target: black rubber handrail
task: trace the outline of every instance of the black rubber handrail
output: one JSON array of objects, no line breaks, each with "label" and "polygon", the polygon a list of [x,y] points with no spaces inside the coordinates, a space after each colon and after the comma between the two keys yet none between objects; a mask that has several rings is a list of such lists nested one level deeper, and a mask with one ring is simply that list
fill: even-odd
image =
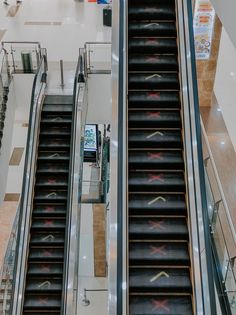
[{"label": "black rubber handrail", "polygon": [[[40,81],[41,84],[46,83],[47,75],[46,70],[47,72],[47,60],[45,55],[43,55],[39,64],[39,66],[34,78],[32,89],[30,108],[29,119],[29,124],[27,140],[26,146],[26,150],[23,176],[22,191],[19,208],[19,217],[18,226],[21,227],[23,223],[22,221],[23,219],[23,212],[24,208],[23,207],[24,201],[28,196],[29,191],[25,192],[24,188],[26,185],[27,177],[26,172],[27,174],[27,167],[30,161],[29,160],[29,154],[31,137],[31,133],[32,131],[35,127],[33,124],[34,107],[35,99],[35,92],[37,85],[38,78],[40,74],[42,66],[44,70],[42,73]],[[21,229],[19,227],[18,229],[17,235],[17,239],[16,244],[17,242],[15,257],[15,264],[13,274],[12,296],[14,294],[16,283],[16,275],[20,248],[19,247],[21,233]],[[12,309],[14,300],[12,297],[11,306],[11,312],[9,313],[12,313]]]},{"label": "black rubber handrail", "polygon": [[[206,192],[205,181],[204,167],[202,145],[200,115],[198,92],[197,76],[196,71],[196,64],[195,49],[194,38],[193,25],[192,0],[188,0],[187,3],[188,14],[189,32],[191,56],[191,60],[193,91],[194,101],[195,121],[196,135],[196,139],[198,147],[198,158],[199,170],[200,186],[202,205],[202,213],[204,233],[205,242],[206,260],[207,269],[208,275],[209,297],[203,297],[204,303],[210,303],[212,315],[217,313],[215,293],[214,279],[213,262],[213,257],[211,245],[211,239],[209,226],[210,226],[209,218],[208,213]],[[206,301],[205,299],[210,299]]]}]

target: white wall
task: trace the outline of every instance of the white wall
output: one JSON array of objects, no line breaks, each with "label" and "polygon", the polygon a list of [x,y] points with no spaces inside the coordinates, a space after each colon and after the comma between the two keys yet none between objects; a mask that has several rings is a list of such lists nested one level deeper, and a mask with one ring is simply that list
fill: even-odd
[{"label": "white wall", "polygon": [[88,105],[87,124],[93,123],[102,124],[106,124],[111,122],[111,74],[93,74],[89,75],[88,82]]},{"label": "white wall", "polygon": [[217,14],[219,17],[223,25],[227,31],[235,47],[236,47],[236,31],[235,33],[236,27],[236,21],[235,17],[236,9],[236,1],[234,0],[211,0],[211,2],[215,9]]},{"label": "white wall", "polygon": [[222,34],[219,53],[217,69],[214,90],[219,105],[222,111],[222,114],[228,131],[235,149],[236,150],[236,94],[236,49],[231,41],[229,36],[223,28]]}]

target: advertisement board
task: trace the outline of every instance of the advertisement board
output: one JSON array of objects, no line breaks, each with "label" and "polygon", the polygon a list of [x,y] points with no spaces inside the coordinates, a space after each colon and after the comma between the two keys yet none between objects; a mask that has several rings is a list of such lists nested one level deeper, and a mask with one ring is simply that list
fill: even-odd
[{"label": "advertisement board", "polygon": [[210,57],[212,41],[212,37],[214,28],[215,15],[215,11],[210,1],[206,0],[196,0],[193,25],[194,29],[195,49],[196,55],[196,59],[205,60],[209,59]]}]

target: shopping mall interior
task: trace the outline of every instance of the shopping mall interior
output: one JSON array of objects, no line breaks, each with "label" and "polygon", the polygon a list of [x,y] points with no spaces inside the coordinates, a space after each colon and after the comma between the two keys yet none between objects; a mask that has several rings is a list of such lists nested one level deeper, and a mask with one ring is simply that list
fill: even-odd
[{"label": "shopping mall interior", "polygon": [[236,37],[236,0],[111,0],[14,0],[0,2],[0,315],[236,315],[236,105]]}]

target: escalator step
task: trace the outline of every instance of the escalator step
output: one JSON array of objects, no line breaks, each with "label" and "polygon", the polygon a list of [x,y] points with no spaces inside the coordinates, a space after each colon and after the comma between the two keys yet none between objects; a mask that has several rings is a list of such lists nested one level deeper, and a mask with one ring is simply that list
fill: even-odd
[{"label": "escalator step", "polygon": [[182,152],[181,150],[130,150],[128,155],[129,167],[130,170],[135,169],[157,170],[158,169],[162,170],[167,169],[183,170],[184,168],[184,163],[183,159]]},{"label": "escalator step", "polygon": [[132,315],[189,315],[193,315],[191,296],[175,296],[167,295],[163,296],[151,295],[138,295],[136,296],[130,296],[129,300],[130,304],[129,314]]},{"label": "escalator step", "polygon": [[35,193],[34,200],[39,203],[44,202],[42,203],[54,202],[66,202],[67,200],[68,194],[66,190],[61,190],[55,189],[49,190],[49,189],[45,191],[46,190],[37,189]]},{"label": "escalator step", "polygon": [[176,38],[157,38],[153,37],[151,38],[133,38],[129,40],[128,49],[129,49],[129,53],[145,53],[149,54],[153,53],[164,54],[176,54],[177,52],[177,43]]},{"label": "escalator step", "polygon": [[159,22],[130,22],[128,27],[129,31],[129,37],[136,36],[147,36],[152,37],[150,36],[157,37],[177,37],[176,26],[174,22],[163,22],[157,21]]},{"label": "escalator step", "polygon": [[151,54],[153,55],[147,54],[130,54],[128,62],[128,65],[129,71],[158,71],[173,72],[177,72],[178,70],[178,60],[176,55],[165,55]]},{"label": "escalator step", "polygon": [[149,5],[145,5],[145,6],[139,4],[134,6],[129,6],[128,12],[129,18],[129,20],[135,19],[136,20],[142,20],[146,21],[153,20],[173,20],[173,22],[176,18],[174,3],[172,4],[174,5],[167,4],[160,6],[158,6],[155,4],[150,3]]},{"label": "escalator step", "polygon": [[44,105],[48,104],[53,105],[63,104],[64,105],[69,105],[73,104],[73,96],[69,95],[46,95],[45,99],[44,100]]},{"label": "escalator step", "polygon": [[181,172],[172,171],[174,172],[161,172],[163,173],[155,172],[139,172],[129,171],[129,177],[128,181],[129,185],[129,192],[135,192],[139,191],[144,192],[146,191],[151,192],[159,191],[160,192],[185,192],[185,185],[184,174]]},{"label": "escalator step", "polygon": [[57,230],[64,230],[66,225],[65,219],[63,218],[43,218],[45,219],[34,218],[31,228],[35,230],[38,229],[45,231],[48,230],[52,231]]},{"label": "escalator step", "polygon": [[50,293],[54,293],[54,294],[61,291],[62,289],[62,279],[56,279],[49,276],[49,277],[37,279],[30,279],[28,278],[26,282],[26,286],[25,290],[27,295],[27,292],[34,293],[41,293],[45,294],[47,291],[50,295]]},{"label": "escalator step", "polygon": [[130,215],[186,215],[187,208],[186,207],[185,194],[149,194],[151,193],[145,194],[134,194],[130,193],[129,196],[129,211]]},{"label": "escalator step", "polygon": [[46,248],[30,248],[29,256],[29,260],[32,261],[49,262],[53,261],[60,262],[58,261],[63,261],[64,255],[64,248],[48,247],[44,247]]},{"label": "escalator step", "polygon": [[187,268],[143,268],[139,268],[135,267],[129,269],[129,284],[131,292],[152,292],[159,293],[157,292],[165,293],[163,292],[174,293],[192,293],[191,285],[189,269]]},{"label": "escalator step", "polygon": [[134,108],[138,109],[142,109],[155,108],[155,109],[164,108],[166,109],[171,108],[175,109],[176,108],[180,108],[180,101],[179,92],[164,92],[162,91],[158,92],[130,91],[129,92],[128,98],[129,102],[129,109]]},{"label": "escalator step", "polygon": [[59,127],[58,126],[54,127],[54,126],[52,127],[48,127],[47,129],[43,130],[41,130],[40,134],[40,138],[50,137],[50,138],[54,137],[58,137],[62,138],[66,137],[70,137],[71,133],[71,128],[67,126],[63,126]]},{"label": "escalator step", "polygon": [[59,174],[59,175],[54,173],[52,174],[44,175],[38,174],[37,178],[36,179],[36,186],[39,187],[67,187],[68,185],[68,176],[66,175],[60,175],[60,171]]},{"label": "escalator step", "polygon": [[52,115],[46,114],[48,115],[42,115],[41,121],[41,125],[46,126],[44,125],[48,125],[52,126],[52,124],[55,125],[71,125],[72,119],[71,115],[62,115],[56,114]]},{"label": "escalator step", "polygon": [[59,246],[64,245],[65,240],[65,236],[64,233],[57,232],[61,230],[59,229],[55,230],[57,231],[51,230],[45,229],[37,231],[36,232],[37,229],[31,228],[31,233],[30,244],[33,246]]},{"label": "escalator step", "polygon": [[34,217],[39,216],[46,216],[44,217],[51,216],[65,216],[67,211],[65,206],[55,205],[39,205],[35,204],[33,208],[33,215]]},{"label": "escalator step", "polygon": [[52,177],[55,177],[55,174],[68,174],[69,170],[69,166],[68,163],[41,163],[43,164],[39,164],[37,168],[37,174],[41,174],[44,173],[52,175]]},{"label": "escalator step", "polygon": [[179,79],[177,74],[175,73],[156,73],[152,74],[148,73],[130,73],[129,76],[128,85],[129,83],[129,90],[144,90],[148,89],[149,90],[153,89],[158,90],[179,90]]},{"label": "escalator step", "polygon": [[44,138],[45,139],[41,139],[39,143],[39,149],[46,148],[50,150],[50,149],[54,148],[55,150],[57,149],[61,150],[66,148],[69,149],[70,145],[70,141],[67,139],[56,138],[52,139]]},{"label": "escalator step", "polygon": [[128,138],[129,144],[129,148],[156,148],[154,149],[161,148],[182,148],[182,138],[181,131],[163,130],[154,129],[150,130],[129,130]]},{"label": "escalator step", "polygon": [[26,294],[24,302],[24,311],[27,311],[27,315],[29,311],[33,312],[32,311],[36,310],[36,312],[40,310],[43,312],[47,312],[45,313],[46,315],[48,311],[53,310],[59,310],[61,307],[61,294],[56,295],[58,294],[50,295],[52,294]]},{"label": "escalator step", "polygon": [[129,234],[131,240],[142,240],[146,239],[151,240],[188,240],[188,230],[186,220],[185,218],[181,218],[175,217],[171,218],[165,217],[151,217],[145,216],[147,217],[131,217],[129,223]]},{"label": "escalator step", "polygon": [[56,112],[57,114],[60,113],[58,114],[72,113],[72,105],[70,104],[44,104],[43,109],[42,108],[43,113],[51,113]]},{"label": "escalator step", "polygon": [[33,277],[34,276],[40,277],[51,276],[61,276],[63,273],[63,264],[61,263],[52,263],[44,262],[40,263],[36,262],[38,263],[30,263],[28,269],[28,275]]},{"label": "escalator step", "polygon": [[130,110],[128,114],[128,122],[129,128],[180,128],[181,126],[181,122],[180,111],[176,110]]},{"label": "escalator step", "polygon": [[61,162],[65,161],[69,161],[70,157],[69,156],[69,152],[64,151],[64,152],[57,151],[59,152],[57,152],[39,151],[38,156],[38,160],[41,162],[52,162],[54,163],[56,161]]},{"label": "escalator step", "polygon": [[155,266],[160,265],[165,266],[163,265],[169,266],[167,265],[177,266],[179,265],[188,266],[190,263],[188,248],[188,243],[167,242],[169,243],[163,242],[130,242],[129,247],[129,261],[131,266],[133,265],[137,266],[138,265],[150,265]]}]

